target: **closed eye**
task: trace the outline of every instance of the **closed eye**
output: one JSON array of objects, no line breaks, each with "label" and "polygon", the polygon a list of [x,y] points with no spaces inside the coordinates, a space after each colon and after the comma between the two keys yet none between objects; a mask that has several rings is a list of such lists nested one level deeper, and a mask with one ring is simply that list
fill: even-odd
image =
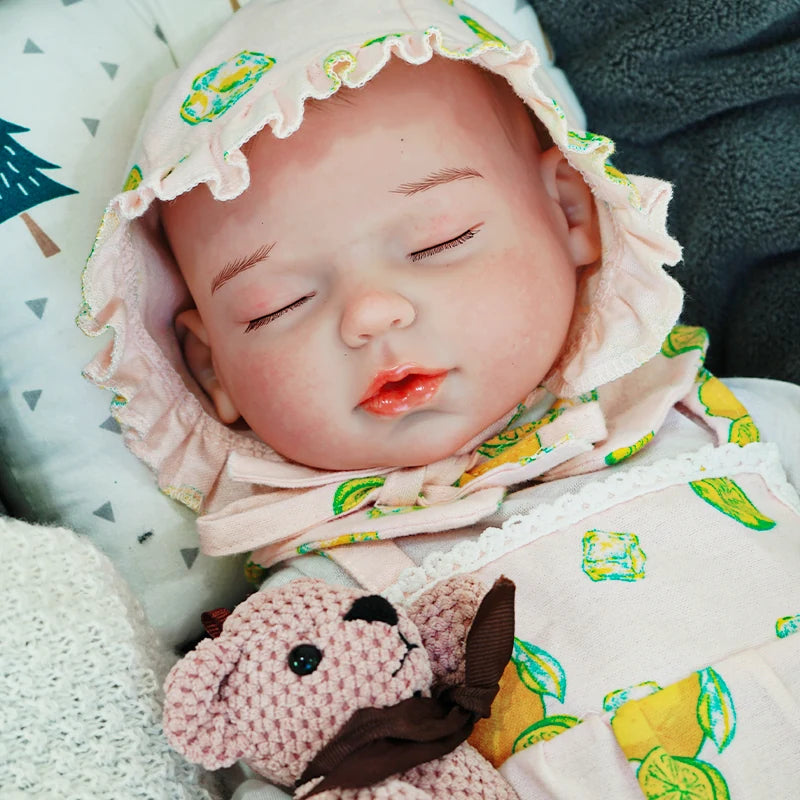
[{"label": "closed eye", "polygon": [[447,249],[459,246],[475,236],[478,231],[477,227],[469,229],[455,238],[446,241],[429,248],[413,252],[408,255],[409,260],[413,262],[435,255]]},{"label": "closed eye", "polygon": [[273,321],[284,314],[304,304],[314,297],[317,292],[307,295],[278,310],[254,319],[250,320],[245,330],[246,333],[256,330],[265,325]]}]

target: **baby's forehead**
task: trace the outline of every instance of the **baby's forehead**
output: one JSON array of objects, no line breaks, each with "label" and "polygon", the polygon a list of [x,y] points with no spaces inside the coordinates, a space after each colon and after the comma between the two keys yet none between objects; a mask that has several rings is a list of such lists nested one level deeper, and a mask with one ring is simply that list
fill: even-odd
[{"label": "baby's forehead", "polygon": [[[280,227],[280,222],[304,217],[311,196],[321,192],[340,197],[344,183],[372,192],[381,203],[394,187],[423,178],[434,170],[470,167],[482,171],[481,162],[513,159],[537,146],[527,108],[505,80],[474,64],[435,56],[419,66],[394,59],[361,88],[343,88],[324,100],[306,100],[304,118],[298,129],[287,138],[277,139],[268,124],[241,147],[250,171],[250,187],[236,199],[222,202],[215,200],[205,184],[196,187],[163,210],[162,215],[174,251],[183,269],[195,260],[190,252],[223,226],[234,227],[254,215],[254,203],[271,214],[274,229]],[[336,153],[333,159],[324,159],[327,153]]]},{"label": "baby's forehead", "polygon": [[[408,109],[408,117],[415,114],[430,118],[446,117],[453,107],[460,107],[469,115],[481,116],[487,126],[495,117],[506,125],[510,120],[523,118],[530,124],[527,108],[505,79],[469,61],[458,61],[441,56],[433,56],[429,61],[417,66],[396,58],[392,59],[369,81],[361,87],[342,86],[326,99],[305,99],[303,121],[297,131],[288,138],[296,140],[316,136],[329,139],[337,134],[338,121],[358,117],[359,133],[363,133],[365,119],[385,120],[387,110]],[[241,148],[248,156],[255,146],[264,147],[276,139],[267,125]],[[382,124],[375,124],[374,131],[378,136]]]}]

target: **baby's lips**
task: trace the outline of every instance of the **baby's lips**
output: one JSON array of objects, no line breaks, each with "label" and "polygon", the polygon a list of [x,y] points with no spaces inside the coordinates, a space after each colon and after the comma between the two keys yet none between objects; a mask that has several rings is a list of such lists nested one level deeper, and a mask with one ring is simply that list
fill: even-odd
[{"label": "baby's lips", "polygon": [[388,369],[381,370],[373,379],[358,404],[362,404],[381,391],[386,384],[399,382],[405,378],[413,374],[423,376],[430,376],[437,375],[447,371],[437,368],[431,368],[423,367],[415,363],[408,363]]},{"label": "baby's lips", "polygon": [[420,374],[416,372],[411,372],[399,380],[384,383],[379,389],[359,404],[362,409],[377,416],[395,416],[423,406],[433,399],[449,373],[445,371],[432,374]]}]

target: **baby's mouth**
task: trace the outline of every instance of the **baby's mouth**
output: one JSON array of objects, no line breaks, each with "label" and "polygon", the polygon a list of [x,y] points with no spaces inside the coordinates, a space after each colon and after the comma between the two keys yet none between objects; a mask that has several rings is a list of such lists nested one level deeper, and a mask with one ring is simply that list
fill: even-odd
[{"label": "baby's mouth", "polygon": [[366,411],[377,416],[396,416],[426,404],[435,396],[447,376],[447,370],[430,370],[412,365],[402,367],[380,373],[373,381],[365,396],[358,405]]}]

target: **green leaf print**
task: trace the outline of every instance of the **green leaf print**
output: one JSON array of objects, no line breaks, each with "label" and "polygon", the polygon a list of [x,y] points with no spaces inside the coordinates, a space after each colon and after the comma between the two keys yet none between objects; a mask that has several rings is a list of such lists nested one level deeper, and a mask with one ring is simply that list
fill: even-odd
[{"label": "green leaf print", "polygon": [[459,15],[461,20],[482,40],[488,42],[493,42],[497,43],[503,47],[507,47],[504,41],[490,32],[483,26],[472,18],[466,15]]},{"label": "green leaf print", "polygon": [[338,515],[349,511],[357,507],[368,495],[372,490],[381,486],[385,483],[385,476],[371,476],[370,477],[350,479],[339,485],[335,492],[332,505],[334,514]]},{"label": "green leaf print", "polygon": [[551,695],[563,702],[566,690],[566,676],[562,667],[554,657],[542,649],[515,637],[511,659],[515,666],[520,679],[527,688],[541,695]]},{"label": "green leaf print", "polygon": [[762,514],[753,504],[742,489],[732,479],[725,477],[719,477],[695,481],[688,483],[693,491],[702,499],[718,510],[749,528],[756,530],[768,530],[776,526],[776,522]]},{"label": "green leaf print", "polygon": [[603,710],[607,712],[612,712],[617,710],[621,706],[629,701],[641,699],[660,691],[662,687],[657,683],[653,681],[646,681],[624,689],[616,690],[607,694],[603,700]]},{"label": "green leaf print", "polygon": [[776,635],[780,638],[784,638],[796,632],[800,631],[800,615],[793,615],[780,618],[776,622]]},{"label": "green leaf print", "polygon": [[610,466],[619,463],[635,454],[647,446],[654,437],[654,432],[650,431],[641,438],[631,445],[615,449],[604,457],[605,463]]},{"label": "green leaf print", "polygon": [[716,671],[709,667],[698,672],[701,689],[697,709],[698,720],[704,732],[715,744],[720,753],[730,744],[735,734],[736,722],[736,715],[731,695],[724,681]]}]

